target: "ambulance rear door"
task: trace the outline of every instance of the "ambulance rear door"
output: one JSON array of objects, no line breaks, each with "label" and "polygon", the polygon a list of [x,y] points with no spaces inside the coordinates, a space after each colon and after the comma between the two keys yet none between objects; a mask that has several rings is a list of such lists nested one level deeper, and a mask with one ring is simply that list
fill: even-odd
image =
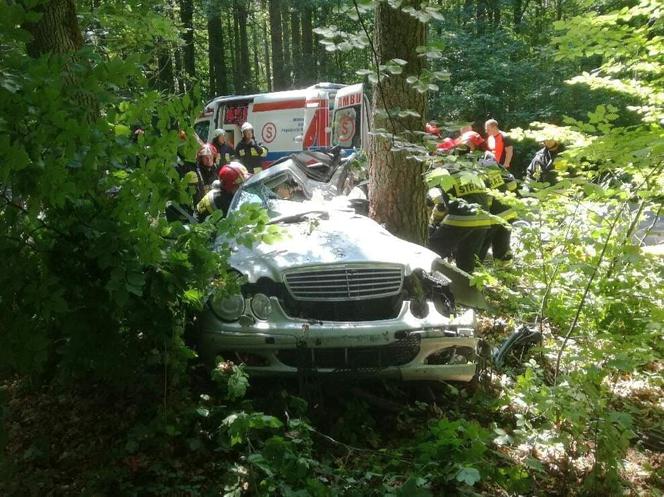
[{"label": "ambulance rear door", "polygon": [[368,145],[368,128],[369,124],[368,107],[368,101],[363,92],[363,84],[356,84],[339,89],[336,94],[333,119],[332,142],[333,145],[339,145],[344,148],[366,149]]}]

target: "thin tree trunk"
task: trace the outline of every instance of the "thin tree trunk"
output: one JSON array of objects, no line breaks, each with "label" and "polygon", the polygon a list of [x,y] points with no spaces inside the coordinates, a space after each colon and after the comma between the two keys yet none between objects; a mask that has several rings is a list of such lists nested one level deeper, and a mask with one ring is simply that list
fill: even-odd
[{"label": "thin tree trunk", "polygon": [[498,27],[500,25],[501,17],[501,2],[499,1],[494,0],[491,5],[492,11],[492,20],[494,27]]},{"label": "thin tree trunk", "polygon": [[284,64],[284,72],[288,88],[292,86],[292,73],[293,65],[291,47],[291,29],[289,21],[290,19],[290,9],[288,0],[282,0],[282,30],[283,42]]},{"label": "thin tree trunk", "polygon": [[182,94],[186,92],[186,88],[185,79],[183,72],[183,57],[182,50],[176,49],[174,54],[175,72],[175,83],[178,93]]},{"label": "thin tree trunk", "polygon": [[282,41],[282,32],[281,21],[280,0],[269,0],[270,35],[272,51],[273,87],[276,90],[281,90],[287,87],[284,68],[284,59]]},{"label": "thin tree trunk", "polygon": [[155,81],[157,89],[171,93],[174,91],[174,80],[173,63],[170,48],[164,43],[162,43],[162,47],[159,51],[158,58],[158,67]]},{"label": "thin tree trunk", "polygon": [[[272,84],[271,57],[268,36],[268,31],[264,16],[261,24],[264,54],[265,69],[266,83],[268,92],[272,92]],[[262,10],[266,10],[266,5],[265,0],[261,0],[261,6]]]},{"label": "thin tree trunk", "polygon": [[[426,26],[410,16],[406,16],[399,10],[392,9],[386,2],[379,2],[375,10],[374,46],[377,52],[377,64],[384,64],[395,57],[407,61],[403,75],[391,75],[374,88],[373,115],[374,129],[383,129],[412,141],[417,140],[415,132],[423,130],[426,110],[426,96],[416,91],[405,81],[409,75],[420,75],[424,67],[423,58],[417,56],[416,47],[426,45]],[[426,231],[425,206],[425,185],[422,178],[425,166],[409,157],[409,152],[394,147],[394,142],[386,137],[375,135],[370,138],[369,159],[369,183],[370,215],[395,235],[416,243],[424,243]],[[415,110],[420,116],[399,118],[393,115],[388,119],[379,111],[396,108]],[[404,6],[419,7],[423,0],[404,1]]]},{"label": "thin tree trunk", "polygon": [[242,93],[242,80],[241,76],[242,72],[241,63],[241,57],[240,53],[241,49],[241,44],[239,32],[238,9],[238,5],[237,0],[233,0],[233,30],[234,48],[233,57],[235,69],[233,72],[233,77],[235,93]]},{"label": "thin tree trunk", "polygon": [[208,47],[210,74],[210,97],[227,94],[228,90],[226,71],[226,64],[224,50],[224,44],[223,31],[221,19],[219,12],[216,8],[211,7],[207,15],[208,41]]},{"label": "thin tree trunk", "polygon": [[258,29],[258,23],[254,13],[252,13],[251,31],[252,41],[253,64],[254,68],[252,91],[257,91],[261,88],[260,80],[261,70],[261,66],[259,60],[259,45],[257,33]]},{"label": "thin tree trunk", "polygon": [[290,17],[291,33],[291,44],[293,68],[293,81],[296,86],[302,84],[303,77],[302,66],[302,36],[300,28],[300,11],[296,8],[292,8]]},{"label": "thin tree trunk", "polygon": [[[316,34],[314,38],[315,48],[314,46],[315,59],[317,62],[317,70],[315,74],[315,80],[320,81],[325,78],[329,71],[329,55],[328,53],[320,42],[320,36]],[[318,25],[322,26],[326,26],[330,11],[330,6],[325,6],[320,9],[320,14],[318,20]]]},{"label": "thin tree trunk", "polygon": [[228,35],[228,43],[230,51],[230,56],[228,59],[230,63],[230,72],[233,76],[232,80],[233,84],[232,93],[236,93],[237,88],[235,85],[236,64],[235,62],[236,44],[233,35],[232,27],[231,16],[226,16],[226,32]]},{"label": "thin tree trunk", "polygon": [[194,32],[193,20],[194,8],[193,0],[180,0],[180,17],[184,30],[182,34],[183,43],[182,52],[182,61],[184,69],[190,79],[190,82],[195,80],[196,73],[195,68]]},{"label": "thin tree trunk", "polygon": [[240,47],[239,54],[238,75],[240,84],[241,92],[247,92],[251,84],[251,65],[249,55],[247,28],[247,20],[248,16],[247,7],[244,0],[236,0],[236,18],[238,26],[239,45]]},{"label": "thin tree trunk", "polygon": [[486,0],[476,0],[476,12],[475,16],[476,26],[476,33],[479,35],[483,35],[485,28],[486,4]]},{"label": "thin tree trunk", "polygon": [[302,11],[302,63],[301,67],[302,75],[302,82],[305,84],[311,84],[314,80],[314,67],[313,51],[314,53],[313,40],[312,11],[310,6],[305,6]]}]

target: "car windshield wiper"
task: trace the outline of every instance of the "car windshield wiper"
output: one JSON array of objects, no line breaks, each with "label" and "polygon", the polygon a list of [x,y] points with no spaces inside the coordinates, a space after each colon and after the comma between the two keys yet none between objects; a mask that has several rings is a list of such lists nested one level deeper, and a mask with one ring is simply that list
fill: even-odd
[{"label": "car windshield wiper", "polygon": [[323,219],[329,219],[329,211],[320,209],[310,210],[301,212],[294,214],[285,215],[276,217],[270,220],[267,224],[288,223],[301,221],[307,216],[311,214],[320,214]]}]

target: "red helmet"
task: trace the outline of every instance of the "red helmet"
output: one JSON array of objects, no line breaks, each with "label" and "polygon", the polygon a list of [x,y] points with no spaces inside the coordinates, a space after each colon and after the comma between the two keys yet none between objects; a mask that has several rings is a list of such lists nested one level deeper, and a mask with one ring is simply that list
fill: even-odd
[{"label": "red helmet", "polygon": [[238,162],[231,162],[222,167],[219,172],[219,179],[222,184],[222,188],[229,193],[234,193],[244,181],[250,177],[250,175],[244,165]]},{"label": "red helmet", "polygon": [[447,152],[453,149],[457,144],[454,139],[447,137],[449,138],[446,138],[441,142],[437,144],[437,150],[440,151]]},{"label": "red helmet", "polygon": [[485,141],[480,134],[474,131],[466,131],[458,138],[457,142],[469,145],[471,144],[477,147],[481,146]]},{"label": "red helmet", "polygon": [[432,135],[439,136],[440,136],[441,132],[439,128],[435,125],[435,124],[427,122],[425,126],[425,132]]}]

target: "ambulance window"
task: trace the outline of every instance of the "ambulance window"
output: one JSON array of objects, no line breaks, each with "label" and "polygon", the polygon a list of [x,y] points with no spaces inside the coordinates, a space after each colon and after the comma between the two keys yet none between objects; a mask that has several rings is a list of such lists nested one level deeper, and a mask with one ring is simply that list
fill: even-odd
[{"label": "ambulance window", "polygon": [[234,124],[240,126],[247,120],[248,109],[248,105],[243,103],[244,104],[234,105],[230,104],[226,106],[224,117],[224,124]]},{"label": "ambulance window", "polygon": [[207,142],[209,134],[210,120],[204,120],[206,121],[201,121],[195,124],[194,127],[195,131],[198,136],[203,142]]}]

